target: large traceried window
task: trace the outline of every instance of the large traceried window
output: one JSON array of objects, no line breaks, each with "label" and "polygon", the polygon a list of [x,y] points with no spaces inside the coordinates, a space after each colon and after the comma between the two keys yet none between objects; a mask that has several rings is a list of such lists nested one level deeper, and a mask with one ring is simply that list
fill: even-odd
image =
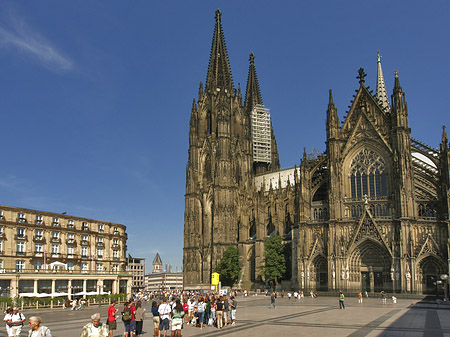
[{"label": "large traceried window", "polygon": [[380,155],[372,150],[365,148],[356,155],[351,162],[350,167],[351,198],[362,198],[366,196],[370,199],[376,199],[376,197],[387,197],[386,163]]}]

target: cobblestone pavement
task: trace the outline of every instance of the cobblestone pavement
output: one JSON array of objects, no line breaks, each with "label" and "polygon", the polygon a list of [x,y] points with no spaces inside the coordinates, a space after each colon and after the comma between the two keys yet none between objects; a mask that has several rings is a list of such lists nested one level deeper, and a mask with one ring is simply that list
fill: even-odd
[{"label": "cobblestone pavement", "polygon": [[[270,298],[263,296],[252,296],[248,298],[238,297],[237,324],[220,330],[212,327],[206,327],[202,330],[191,326],[185,326],[181,334],[186,337],[195,336],[256,336],[260,337],[271,336],[354,336],[422,336],[431,337],[446,336],[450,337],[450,305],[442,305],[417,303],[417,300],[404,300],[400,299],[395,306],[389,302],[384,306],[379,299],[365,299],[362,304],[358,304],[356,298],[345,298],[346,309],[339,310],[337,298],[325,297],[313,298],[304,298],[301,302],[278,298],[276,309],[269,309]],[[45,325],[50,327],[54,337],[62,336],[71,337],[79,336],[82,326],[90,321],[90,315],[99,311],[102,315],[102,321],[106,320],[107,306],[87,308],[81,311],[74,311],[58,309],[32,310],[23,311],[26,316],[38,315],[42,317]],[[153,337],[152,319],[148,305],[144,305],[148,310],[144,325],[144,337]],[[119,337],[123,336],[123,326],[120,321],[115,336]],[[27,336],[28,329],[26,324],[21,336]],[[5,327],[0,330],[0,336],[6,336]]]}]

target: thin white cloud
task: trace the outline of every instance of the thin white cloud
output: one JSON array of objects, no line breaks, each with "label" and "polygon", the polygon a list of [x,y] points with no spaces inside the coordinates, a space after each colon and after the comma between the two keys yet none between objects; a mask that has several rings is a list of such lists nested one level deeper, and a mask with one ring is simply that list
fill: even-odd
[{"label": "thin white cloud", "polygon": [[64,55],[44,37],[29,27],[24,21],[19,19],[11,15],[9,17],[9,25],[4,24],[0,24],[0,48],[7,49],[13,49],[30,57],[46,68],[56,72],[63,72],[70,71],[73,67],[73,61]]}]

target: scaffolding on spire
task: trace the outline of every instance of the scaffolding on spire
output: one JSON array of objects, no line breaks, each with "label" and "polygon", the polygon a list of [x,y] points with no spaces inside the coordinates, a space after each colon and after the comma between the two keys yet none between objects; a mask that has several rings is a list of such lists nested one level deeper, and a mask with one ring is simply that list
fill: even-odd
[{"label": "scaffolding on spire", "polygon": [[256,104],[253,108],[251,112],[251,117],[252,125],[251,123],[253,154],[253,162],[267,163],[271,164],[271,124],[270,111],[260,104]]}]

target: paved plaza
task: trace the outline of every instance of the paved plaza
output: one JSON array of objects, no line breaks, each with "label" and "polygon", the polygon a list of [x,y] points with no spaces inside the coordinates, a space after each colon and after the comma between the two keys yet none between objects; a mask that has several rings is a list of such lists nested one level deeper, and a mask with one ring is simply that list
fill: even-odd
[{"label": "paved plaza", "polygon": [[[339,310],[337,298],[325,297],[313,298],[305,298],[301,302],[289,301],[286,297],[277,299],[277,309],[269,309],[269,297],[259,295],[246,298],[238,297],[237,322],[235,326],[227,327],[221,330],[211,327],[206,327],[202,330],[191,326],[185,326],[182,332],[183,337],[198,336],[256,336],[260,337],[271,336],[387,336],[425,336],[429,337],[450,336],[450,305],[421,303],[416,300],[399,299],[398,303],[394,305],[389,301],[384,306],[379,299],[366,298],[362,304],[358,304],[356,298],[345,298],[346,309]],[[54,337],[62,336],[71,337],[79,336],[82,326],[90,321],[90,316],[95,312],[101,312],[103,322],[106,318],[107,306],[92,307],[79,311],[74,311],[58,309],[37,311],[33,310],[24,311],[25,316],[39,315],[43,318],[44,324],[50,327]],[[152,317],[147,304],[147,316],[144,322],[144,337],[152,337]],[[123,325],[119,324],[115,336],[119,337],[123,336]],[[0,330],[0,336],[6,336],[5,327]],[[24,329],[22,336],[27,336],[28,329]]]}]

